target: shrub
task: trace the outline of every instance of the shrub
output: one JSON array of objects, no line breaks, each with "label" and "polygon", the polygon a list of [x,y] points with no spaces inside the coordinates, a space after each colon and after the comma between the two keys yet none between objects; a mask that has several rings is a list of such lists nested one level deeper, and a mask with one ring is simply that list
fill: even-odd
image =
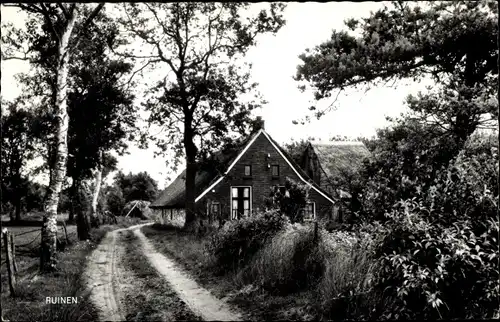
[{"label": "shrub", "polygon": [[287,217],[282,215],[277,211],[268,211],[253,216],[236,221],[227,222],[224,227],[212,236],[207,246],[207,250],[214,258],[220,269],[224,269],[240,267],[244,266],[253,255],[275,234],[280,230],[289,222]]},{"label": "shrub", "polygon": [[498,182],[491,178],[498,178],[498,148],[494,146],[485,147],[485,142],[471,140],[448,170],[437,176],[432,186],[426,191],[422,191],[414,198],[401,201],[388,213],[386,226],[389,228],[384,238],[377,247],[381,266],[378,289],[384,291],[384,295],[394,299],[393,307],[387,307],[380,313],[382,318],[432,319],[437,318],[473,318],[478,319],[491,318],[498,310],[499,285],[498,252],[498,219],[497,215],[498,195]]},{"label": "shrub", "polygon": [[323,259],[318,251],[318,244],[314,236],[314,231],[312,225],[304,225],[298,224],[292,225],[288,224],[285,228],[269,240],[257,254],[252,259],[248,265],[242,272],[241,277],[245,282],[250,283],[263,288],[272,293],[288,294],[305,288],[314,284],[319,278],[323,269],[322,265]]},{"label": "shrub", "polygon": [[270,196],[266,203],[269,208],[278,209],[283,214],[289,217],[292,223],[297,222],[303,222],[303,210],[308,200],[309,187],[306,185],[298,183],[287,177],[283,191],[279,186],[272,186]]}]

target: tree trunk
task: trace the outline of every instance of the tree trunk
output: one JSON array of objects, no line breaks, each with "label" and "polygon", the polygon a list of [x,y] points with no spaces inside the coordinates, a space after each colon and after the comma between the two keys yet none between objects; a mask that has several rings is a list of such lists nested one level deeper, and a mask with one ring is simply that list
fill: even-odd
[{"label": "tree trunk", "polygon": [[195,180],[197,168],[196,159],[197,148],[193,141],[193,131],[191,125],[191,119],[188,114],[185,121],[184,142],[186,157],[186,168],[185,197],[185,219],[184,230],[192,232],[196,232],[198,227],[198,221],[196,220],[195,203]]},{"label": "tree trunk", "polygon": [[68,222],[72,223],[74,220],[75,208],[74,210],[75,205],[76,193],[76,179],[74,178],[72,178],[72,184],[70,190],[70,202],[69,213]]},{"label": "tree trunk", "polygon": [[99,163],[97,168],[95,172],[95,183],[93,191],[92,201],[91,208],[91,221],[92,227],[98,227],[99,225],[99,220],[97,212],[98,199],[102,182],[102,174],[103,168],[102,164],[103,158],[103,154],[101,150],[99,157]]},{"label": "tree trunk", "polygon": [[15,210],[15,221],[21,221],[21,204],[22,196],[21,198],[22,193],[21,184],[21,175],[22,159],[17,147],[16,147],[13,154],[14,160],[14,164],[15,172],[13,178],[13,186],[15,193],[13,202]]},{"label": "tree trunk", "polygon": [[67,110],[67,88],[68,64],[70,56],[69,50],[69,42],[75,23],[77,13],[73,5],[70,16],[60,37],[58,48],[57,89],[55,110],[56,120],[56,140],[57,144],[56,155],[52,178],[49,187],[45,207],[45,214],[41,234],[41,258],[40,256],[41,271],[51,271],[56,269],[57,221],[57,211],[60,194],[65,177],[67,157],[68,152],[67,145],[67,135],[69,122]]},{"label": "tree trunk", "polygon": [[15,207],[15,219],[17,222],[21,221],[21,203],[22,199],[20,194],[18,190],[17,196],[16,194]]},{"label": "tree trunk", "polygon": [[91,210],[89,203],[89,192],[87,188],[81,181],[76,181],[76,190],[75,207],[74,207],[77,218],[77,234],[79,240],[88,240],[90,237],[90,227],[89,214]]}]

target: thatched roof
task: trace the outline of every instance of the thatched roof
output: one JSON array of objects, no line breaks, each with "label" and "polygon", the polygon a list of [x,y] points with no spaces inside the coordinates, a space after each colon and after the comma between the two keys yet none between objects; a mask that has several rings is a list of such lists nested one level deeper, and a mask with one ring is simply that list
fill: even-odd
[{"label": "thatched roof", "polygon": [[351,172],[356,171],[360,168],[364,159],[370,156],[370,152],[362,142],[330,142],[326,143],[311,143],[311,145],[318,158],[318,160],[323,170],[328,177],[331,178],[339,177],[343,172],[347,171]]},{"label": "thatched roof", "polygon": [[[183,208],[185,201],[185,180],[186,170],[184,170],[165,190],[161,192],[160,196],[150,205],[150,208]],[[209,185],[213,179],[217,176],[217,172],[210,171],[204,170],[206,171],[200,170],[202,171],[198,171],[195,179],[196,195],[197,195],[204,191]]]},{"label": "thatched roof", "polygon": [[290,154],[288,154],[286,150],[281,147],[273,138],[269,136],[269,138],[276,146],[281,152],[291,165],[295,168],[302,178],[307,181],[312,185],[318,190],[322,192],[324,194],[331,197],[331,195],[325,190],[311,179],[303,169],[303,168],[296,163],[293,159]]}]

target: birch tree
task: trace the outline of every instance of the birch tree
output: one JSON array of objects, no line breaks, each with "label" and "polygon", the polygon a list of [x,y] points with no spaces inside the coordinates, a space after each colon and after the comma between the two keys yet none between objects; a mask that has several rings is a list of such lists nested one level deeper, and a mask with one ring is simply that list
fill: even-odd
[{"label": "birch tree", "polygon": [[[53,94],[54,98],[54,114],[56,122],[55,131],[55,146],[54,161],[45,204],[45,209],[41,237],[41,250],[40,267],[41,271],[51,271],[56,269],[57,214],[57,210],[59,198],[66,172],[66,164],[68,155],[67,142],[67,135],[69,122],[67,108],[68,70],[72,52],[78,42],[81,35],[73,35],[74,28],[82,10],[82,5],[74,3],[68,4],[60,3],[54,4],[35,3],[31,4],[17,4],[9,6],[16,6],[28,13],[39,16],[46,25],[50,27],[51,33],[57,44],[57,78]],[[23,45],[16,41],[28,39],[28,35],[15,40],[16,33],[7,33],[2,40],[6,40],[10,46],[4,53],[2,49],[2,60],[12,59],[31,60],[30,49],[24,51],[24,56],[11,56],[16,50],[23,49]],[[82,32],[86,31],[85,26],[91,23],[94,18],[105,4],[99,3],[87,17],[83,17],[84,21]],[[17,32],[17,36],[22,35]]]},{"label": "birch tree", "polygon": [[[195,178],[198,168],[197,162],[212,149],[230,137],[231,132],[245,133],[248,129],[251,111],[263,103],[263,99],[256,94],[256,84],[251,83],[248,70],[240,60],[256,42],[256,38],[259,34],[276,32],[285,24],[281,15],[284,5],[272,2],[266,9],[251,11],[248,3],[132,3],[123,5],[123,26],[139,43],[143,53],[128,51],[122,54],[128,57],[133,57],[146,61],[144,66],[152,65],[156,68],[163,67],[165,71],[161,81],[150,87],[146,108],[150,113],[149,122],[161,128],[161,135],[152,137],[160,149],[173,151],[177,162],[183,157],[186,163],[186,195],[185,200],[186,218],[185,229],[194,230],[197,225],[195,209]],[[242,95],[252,96],[247,102],[242,100]]]}]

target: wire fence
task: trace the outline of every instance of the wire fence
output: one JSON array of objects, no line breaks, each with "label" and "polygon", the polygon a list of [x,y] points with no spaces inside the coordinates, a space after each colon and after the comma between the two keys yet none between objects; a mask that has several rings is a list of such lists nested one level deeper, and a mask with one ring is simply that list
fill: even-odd
[{"label": "wire fence", "polygon": [[[41,240],[41,228],[37,228],[32,230],[23,232],[18,234],[14,234],[14,238],[24,235],[36,232],[38,231],[38,234],[30,241],[26,243],[18,245],[16,243],[16,253],[18,253],[21,255],[33,255],[33,250],[37,247],[35,242],[40,242]],[[58,233],[65,234],[64,229],[64,227],[58,227]],[[0,266],[2,266],[6,264],[6,259],[0,262]],[[73,233],[68,233],[68,239],[72,234]],[[29,247],[30,245],[34,245],[33,247]]]}]

